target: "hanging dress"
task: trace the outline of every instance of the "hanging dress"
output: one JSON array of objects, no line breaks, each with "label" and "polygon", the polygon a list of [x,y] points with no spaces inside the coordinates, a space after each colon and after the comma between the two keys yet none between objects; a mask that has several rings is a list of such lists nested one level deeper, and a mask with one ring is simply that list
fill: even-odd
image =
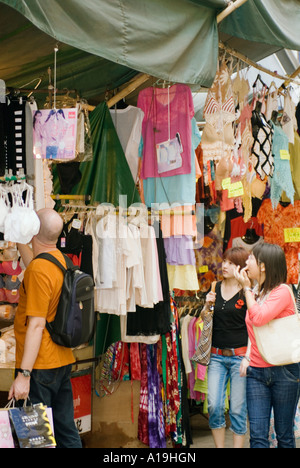
[{"label": "hanging dress", "polygon": [[271,122],[273,130],[273,137],[272,144],[275,167],[273,176],[270,181],[272,206],[276,208],[280,200],[283,190],[293,205],[295,191],[291,173],[289,149],[289,139],[280,125],[275,125]]}]

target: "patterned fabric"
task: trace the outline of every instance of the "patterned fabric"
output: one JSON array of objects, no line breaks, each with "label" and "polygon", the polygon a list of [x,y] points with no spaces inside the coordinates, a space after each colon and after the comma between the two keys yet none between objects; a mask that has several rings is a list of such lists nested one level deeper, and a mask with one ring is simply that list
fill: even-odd
[{"label": "patterned fabric", "polygon": [[206,310],[203,314],[203,327],[202,331],[195,354],[193,355],[192,359],[195,363],[207,366],[210,362],[211,346],[213,326],[213,314],[209,311]]},{"label": "patterned fabric", "polygon": [[287,284],[298,284],[299,266],[298,254],[300,251],[300,244],[296,242],[285,243],[284,232],[284,228],[291,228],[300,227],[300,201],[295,201],[294,205],[290,204],[285,207],[279,203],[275,209],[273,209],[271,200],[266,198],[263,202],[258,212],[257,217],[258,222],[264,226],[264,241],[273,244],[277,244],[283,248],[286,258],[288,275],[287,280]]},{"label": "patterned fabric", "polygon": [[148,420],[148,384],[147,361],[147,344],[141,344],[140,347],[141,371],[141,376],[140,399],[140,403],[138,421],[138,439],[145,444],[149,446]]},{"label": "patterned fabric", "polygon": [[268,177],[272,177],[274,172],[274,158],[272,152],[272,142],[273,130],[264,119],[262,119],[257,113],[255,118],[259,120],[259,128],[257,133],[254,137],[254,142],[252,150],[252,158],[254,162],[254,168],[256,172],[259,176],[261,180],[264,180],[266,176]]},{"label": "patterned fabric", "polygon": [[147,358],[148,380],[148,420],[149,442],[149,446],[152,448],[165,448],[166,444],[164,430],[164,426],[162,416],[162,402],[160,396],[160,389],[159,376],[157,366],[157,345],[147,345]]}]

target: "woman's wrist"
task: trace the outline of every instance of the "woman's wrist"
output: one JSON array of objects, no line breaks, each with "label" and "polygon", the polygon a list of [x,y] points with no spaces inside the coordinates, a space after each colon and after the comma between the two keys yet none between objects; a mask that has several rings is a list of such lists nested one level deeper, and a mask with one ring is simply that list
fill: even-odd
[{"label": "woman's wrist", "polygon": [[252,292],[252,288],[249,286],[244,286],[243,288],[244,292],[248,291]]}]

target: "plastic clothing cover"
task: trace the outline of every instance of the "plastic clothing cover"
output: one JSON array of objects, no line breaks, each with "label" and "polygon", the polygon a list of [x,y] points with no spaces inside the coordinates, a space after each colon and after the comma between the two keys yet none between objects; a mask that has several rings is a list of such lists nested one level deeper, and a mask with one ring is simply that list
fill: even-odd
[{"label": "plastic clothing cover", "polygon": [[[93,143],[93,160],[81,163],[79,168],[82,175],[79,183],[72,190],[71,194],[86,195],[91,195],[91,203],[97,202],[102,203],[109,203],[115,206],[120,206],[120,195],[127,196],[127,200],[128,206],[132,204],[141,202],[139,194],[137,190],[122,147],[106,103],[99,104],[90,114],[91,132]],[[55,181],[54,188],[55,193],[59,193],[60,188]]]}]

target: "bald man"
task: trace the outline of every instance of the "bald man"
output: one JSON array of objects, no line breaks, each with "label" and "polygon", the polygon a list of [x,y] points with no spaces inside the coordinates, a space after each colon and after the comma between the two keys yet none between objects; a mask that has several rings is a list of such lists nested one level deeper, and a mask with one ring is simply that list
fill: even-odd
[{"label": "bald man", "polygon": [[63,254],[55,247],[64,225],[58,213],[48,208],[37,211],[40,222],[40,229],[38,234],[31,239],[32,249],[27,245],[17,245],[26,268],[23,281],[20,288],[20,298],[15,317],[14,326],[16,341],[16,376],[8,395],[9,400],[14,397],[16,401],[30,399],[31,403],[43,403],[52,409],[53,415],[55,438],[59,448],[81,448],[81,441],[74,420],[73,395],[70,377],[72,364],[75,360],[71,349],[60,346],[53,342],[45,326],[46,321],[50,322],[54,320],[63,282],[63,273],[57,266],[43,259],[35,258],[42,253],[50,253],[66,267],[66,263]]}]

